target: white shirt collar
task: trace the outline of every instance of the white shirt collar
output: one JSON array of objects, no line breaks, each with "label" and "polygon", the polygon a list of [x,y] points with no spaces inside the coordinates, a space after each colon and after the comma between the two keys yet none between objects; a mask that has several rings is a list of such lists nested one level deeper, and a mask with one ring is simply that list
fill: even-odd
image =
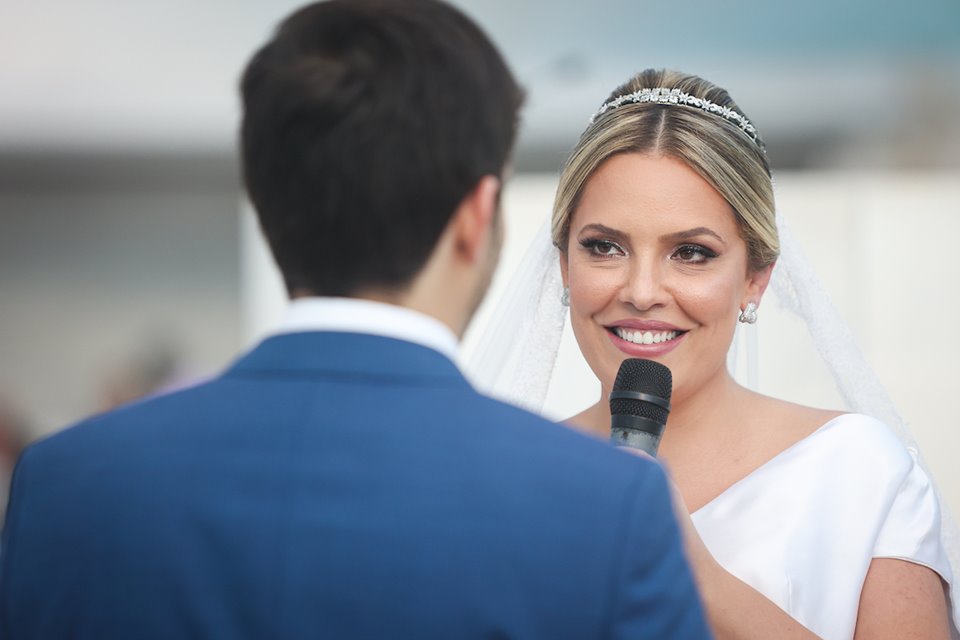
[{"label": "white shirt collar", "polygon": [[272,334],[296,333],[308,331],[325,331],[359,333],[388,337],[418,344],[439,352],[457,363],[458,341],[454,333],[445,325],[431,316],[403,307],[364,299],[324,297],[297,298],[291,301],[279,324]]}]

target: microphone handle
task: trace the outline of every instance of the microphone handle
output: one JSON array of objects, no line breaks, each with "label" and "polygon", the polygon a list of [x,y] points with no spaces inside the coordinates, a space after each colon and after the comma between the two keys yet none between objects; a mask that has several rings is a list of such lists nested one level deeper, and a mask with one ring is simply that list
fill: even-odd
[{"label": "microphone handle", "polygon": [[636,415],[624,414],[612,415],[612,423],[610,443],[614,445],[641,450],[655,458],[665,425],[656,422]]}]

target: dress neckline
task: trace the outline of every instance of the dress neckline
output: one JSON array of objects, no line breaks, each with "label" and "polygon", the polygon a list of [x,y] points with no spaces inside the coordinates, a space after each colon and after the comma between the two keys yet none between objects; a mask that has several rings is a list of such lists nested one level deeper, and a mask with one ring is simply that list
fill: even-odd
[{"label": "dress neckline", "polygon": [[832,418],[807,435],[788,446],[731,484],[726,488],[690,514],[692,516],[707,509],[737,488],[773,464],[781,458],[807,444],[842,418],[851,414],[843,413]]}]

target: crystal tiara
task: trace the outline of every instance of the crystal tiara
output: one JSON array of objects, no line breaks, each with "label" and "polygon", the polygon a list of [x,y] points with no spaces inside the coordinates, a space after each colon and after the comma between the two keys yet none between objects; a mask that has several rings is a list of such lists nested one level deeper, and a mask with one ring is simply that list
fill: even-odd
[{"label": "crystal tiara", "polygon": [[676,88],[672,89],[664,88],[643,88],[631,93],[622,95],[603,104],[596,113],[591,116],[590,124],[606,112],[628,103],[652,103],[669,105],[676,104],[694,107],[719,116],[736,124],[757,143],[758,141],[758,131],[742,114],[732,109],[686,93]]}]

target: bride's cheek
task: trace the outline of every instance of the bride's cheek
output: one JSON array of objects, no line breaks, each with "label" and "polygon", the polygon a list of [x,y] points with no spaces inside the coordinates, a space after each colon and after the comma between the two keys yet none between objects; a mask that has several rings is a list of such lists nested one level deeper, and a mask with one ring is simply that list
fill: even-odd
[{"label": "bride's cheek", "polygon": [[598,311],[615,299],[622,285],[622,276],[614,269],[596,269],[594,270],[585,270],[577,274],[578,278],[571,277],[571,293],[570,298],[571,306],[577,310],[588,311]]}]

